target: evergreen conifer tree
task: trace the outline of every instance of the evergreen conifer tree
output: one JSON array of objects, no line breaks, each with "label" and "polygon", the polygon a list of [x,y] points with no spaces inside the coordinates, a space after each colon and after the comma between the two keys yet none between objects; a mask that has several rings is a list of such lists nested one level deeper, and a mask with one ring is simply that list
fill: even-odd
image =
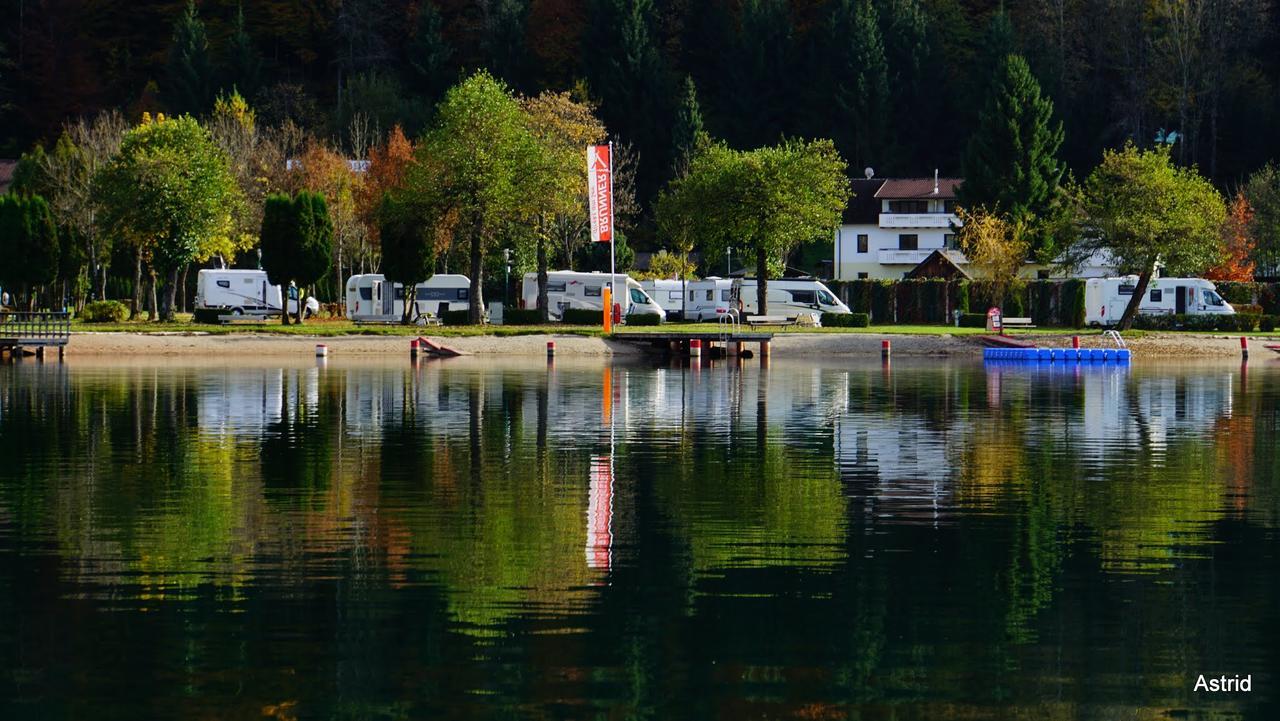
[{"label": "evergreen conifer tree", "polygon": [[525,25],[528,13],[528,0],[494,0],[489,5],[490,9],[485,19],[485,29],[482,44],[487,69],[495,76],[518,90],[524,89],[528,74],[529,57],[525,37]]},{"label": "evergreen conifer tree", "polygon": [[838,0],[829,19],[827,43],[832,56],[828,65],[832,73],[832,103],[835,111],[828,131],[836,141],[841,154],[855,167],[880,161],[887,152],[887,133],[890,108],[888,69],[876,11],[870,0]]},{"label": "evergreen conifer tree", "polygon": [[699,136],[704,133],[702,113],[699,105],[696,85],[691,76],[686,76],[676,110],[675,123],[673,129],[673,173],[676,178],[685,172],[696,148]]},{"label": "evergreen conifer tree", "polygon": [[204,24],[198,17],[194,0],[188,0],[185,10],[174,26],[173,39],[168,61],[168,87],[165,94],[168,105],[175,113],[198,114],[207,109],[213,99],[213,74],[209,56],[207,36]]},{"label": "evergreen conifer tree", "polygon": [[1055,121],[1052,101],[1042,93],[1025,60],[1020,55],[1007,56],[990,90],[975,133],[971,136],[964,157],[964,182],[958,191],[960,204],[973,209],[978,207],[1008,215],[1015,220],[1031,221],[1045,218],[1058,192],[1065,168],[1056,156],[1064,138],[1061,122]]},{"label": "evergreen conifer tree", "polygon": [[451,70],[453,52],[442,35],[442,21],[439,11],[432,2],[423,2],[420,7],[415,21],[413,33],[407,46],[406,85],[420,95],[429,106],[437,102],[455,78]]},{"label": "evergreen conifer tree", "polygon": [[879,5],[880,24],[889,75],[891,118],[895,143],[893,159],[877,161],[893,172],[911,174],[936,166],[943,153],[935,145],[943,134],[939,127],[947,116],[943,111],[944,95],[936,88],[937,55],[930,36],[929,20],[920,0],[882,0]]},{"label": "evergreen conifer tree", "polygon": [[223,85],[224,90],[236,89],[244,97],[254,97],[261,87],[262,67],[262,60],[245,28],[243,5],[237,7],[237,13],[233,32],[229,40],[227,59],[226,75]]}]

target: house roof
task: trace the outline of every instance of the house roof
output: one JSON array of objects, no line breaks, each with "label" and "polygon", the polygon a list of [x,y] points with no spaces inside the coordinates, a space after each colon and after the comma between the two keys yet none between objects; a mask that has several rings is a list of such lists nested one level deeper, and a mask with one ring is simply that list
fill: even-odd
[{"label": "house roof", "polygon": [[900,179],[886,179],[875,195],[878,199],[930,199],[935,198],[952,199],[956,197],[956,189],[964,180],[960,178],[939,178],[936,185],[939,192],[935,193],[935,182],[933,178],[902,178]]},{"label": "house roof", "polygon": [[846,225],[867,224],[877,224],[880,210],[880,204],[877,198],[877,192],[886,181],[879,178],[871,179],[855,179],[851,181],[852,196],[843,213],[842,223]]},{"label": "house roof", "polygon": [[968,261],[960,251],[948,249],[936,249],[914,268],[904,276],[909,279],[919,278],[971,279],[971,277],[963,267]]},{"label": "house roof", "polygon": [[14,174],[18,163],[16,160],[4,159],[0,159],[0,194],[6,193],[12,183]]}]

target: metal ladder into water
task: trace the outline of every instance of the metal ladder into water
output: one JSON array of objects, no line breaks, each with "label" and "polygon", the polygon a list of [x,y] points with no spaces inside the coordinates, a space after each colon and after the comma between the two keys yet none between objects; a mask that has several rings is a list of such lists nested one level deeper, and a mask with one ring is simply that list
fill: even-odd
[{"label": "metal ladder into water", "polygon": [[1119,331],[1113,329],[1104,331],[1103,337],[1111,340],[1116,344],[1117,348],[1127,348],[1127,346]]},{"label": "metal ladder into water", "polygon": [[730,337],[737,335],[739,326],[738,311],[732,308],[727,312],[719,316],[718,321],[720,341],[726,344],[726,350]]}]

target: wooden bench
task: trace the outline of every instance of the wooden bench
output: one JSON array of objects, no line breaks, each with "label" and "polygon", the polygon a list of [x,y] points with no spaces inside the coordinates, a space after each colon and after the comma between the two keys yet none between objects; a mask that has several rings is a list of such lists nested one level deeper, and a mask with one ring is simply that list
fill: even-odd
[{"label": "wooden bench", "polygon": [[1037,327],[1032,323],[1032,319],[1028,317],[1004,317],[1002,320],[1003,327],[1007,329],[1033,329]]},{"label": "wooden bench", "polygon": [[797,324],[795,318],[783,316],[766,316],[757,315],[753,316],[746,316],[744,322],[753,328],[760,326],[788,326]]}]

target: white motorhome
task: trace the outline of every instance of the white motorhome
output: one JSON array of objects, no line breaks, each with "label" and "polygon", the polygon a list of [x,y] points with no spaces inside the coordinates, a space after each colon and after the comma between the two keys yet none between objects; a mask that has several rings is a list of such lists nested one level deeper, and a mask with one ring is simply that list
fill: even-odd
[{"label": "white motorhome", "polygon": [[[610,274],[594,272],[553,271],[548,273],[547,291],[550,314],[553,319],[560,320],[565,309],[580,309],[603,310],[603,289],[611,285]],[[665,319],[666,313],[645,291],[638,282],[624,274],[617,274],[612,277],[614,304],[620,306],[622,316],[652,314]],[[538,288],[538,274],[532,271],[524,276],[521,297],[522,308],[537,308]]]},{"label": "white motorhome", "polygon": [[[794,317],[804,314],[842,313],[847,315],[851,311],[835,294],[820,281],[813,278],[782,278],[768,280],[768,315]],[[740,311],[745,315],[758,315],[757,281],[753,278],[741,278],[733,280],[733,296]]]},{"label": "white motorhome", "polygon": [[[345,289],[347,318],[355,322],[398,322],[404,316],[405,288],[402,284],[389,281],[381,274],[358,274],[348,278]],[[463,310],[469,307],[471,282],[467,276],[455,274],[437,274],[416,286],[414,304],[416,312],[412,315],[433,314],[437,316],[449,310]]]},{"label": "white motorhome", "polygon": [[693,281],[687,281],[667,279],[650,280],[640,281],[640,286],[664,311],[668,320],[679,320],[685,317],[687,306],[684,300],[684,292],[687,287],[691,287]]},{"label": "white motorhome", "polygon": [[[194,309],[199,310],[214,310],[229,315],[271,315],[281,313],[282,293],[280,286],[270,284],[266,272],[262,270],[222,269],[203,269],[198,271]],[[297,287],[289,286],[289,312],[296,315],[298,310],[298,292]],[[310,317],[320,311],[319,301],[313,297],[307,297],[306,316]]]},{"label": "white motorhome", "polygon": [[[1215,285],[1211,281],[1195,278],[1160,278],[1151,280],[1139,306],[1139,313],[1152,315],[1163,314],[1217,315],[1236,313],[1234,308],[1217,293]],[[1119,321],[1137,288],[1139,276],[1131,275],[1122,277],[1088,279],[1085,286],[1086,324],[1094,326],[1112,325]]]},{"label": "white motorhome", "polygon": [[713,276],[697,281],[693,281],[688,284],[687,317],[691,320],[699,321],[714,320],[728,313],[734,307],[733,290],[733,280]]}]

